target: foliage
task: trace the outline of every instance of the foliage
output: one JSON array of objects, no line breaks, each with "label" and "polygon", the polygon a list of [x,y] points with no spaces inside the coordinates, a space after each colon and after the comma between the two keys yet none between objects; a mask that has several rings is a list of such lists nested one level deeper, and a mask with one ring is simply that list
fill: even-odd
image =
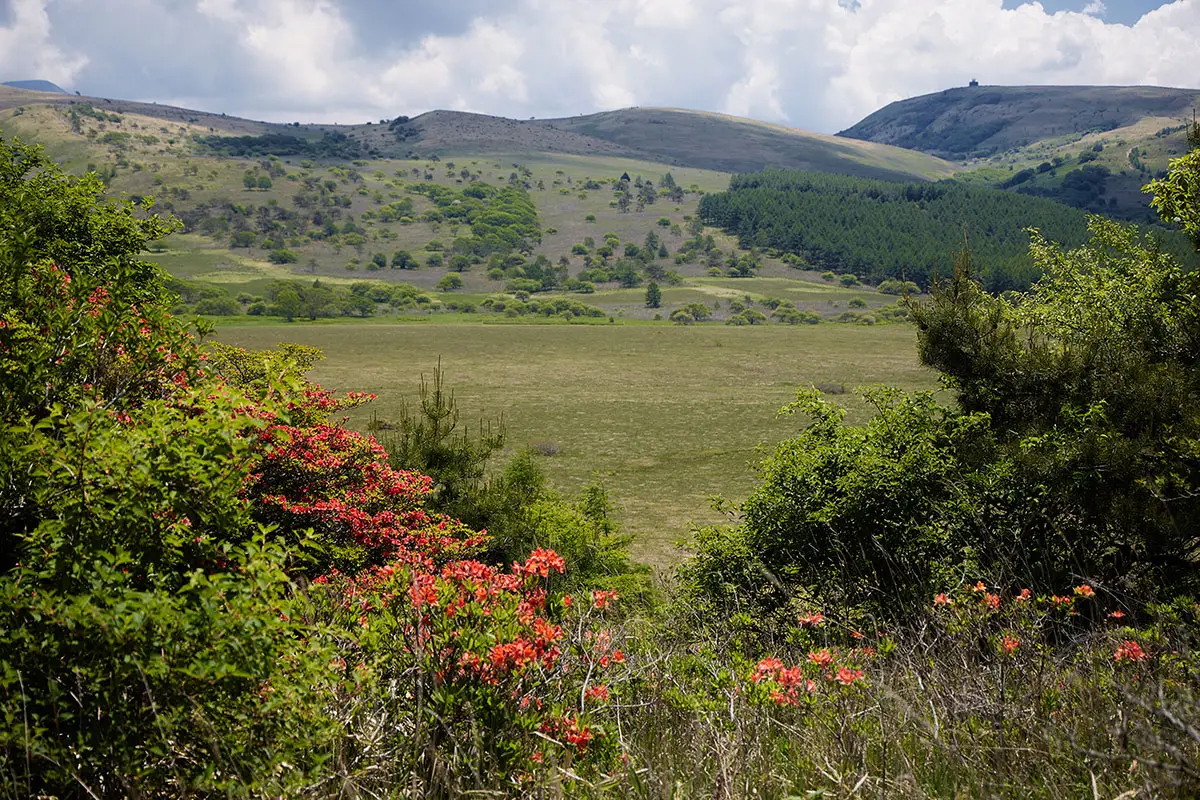
[{"label": "foliage", "polygon": [[673,322],[677,324],[691,324],[703,321],[707,319],[711,316],[711,311],[705,304],[693,302],[678,307],[672,311],[669,318]]},{"label": "foliage", "polygon": [[963,552],[953,522],[972,511],[955,487],[962,479],[962,451],[977,446],[976,438],[988,435],[980,417],[957,417],[938,408],[930,394],[907,396],[893,390],[875,389],[865,395],[877,412],[864,428],[843,425],[843,412],[814,389],[799,392],[797,402],[783,409],[785,413],[804,412],[812,421],[800,436],[784,441],[759,467],[762,481],[742,507],[743,524],[733,529],[711,528],[697,531],[696,556],[681,567],[680,578],[696,601],[724,616],[736,615],[760,634],[787,627],[799,609],[815,603],[848,614],[861,611],[896,616],[921,605],[935,587],[951,580]]},{"label": "foliage", "polygon": [[0,443],[6,456],[0,468],[0,711],[6,720],[0,739],[0,769],[14,794],[160,795],[199,792],[286,792],[308,779],[328,730],[318,697],[323,680],[309,670],[324,648],[298,641],[298,629],[280,614],[290,586],[281,570],[288,551],[265,541],[240,495],[261,413],[240,393],[215,382],[203,371],[203,355],[185,327],[164,313],[159,274],[135,257],[147,237],[171,230],[165,221],[138,223],[121,207],[100,200],[94,180],[68,181],[35,150],[0,144],[0,164],[37,164],[39,170],[11,173],[0,200],[6,218],[33,213],[64,220],[62,230],[34,227],[0,239],[0,373],[4,382]]},{"label": "foliage", "polygon": [[1167,177],[1151,182],[1144,190],[1154,194],[1152,205],[1165,220],[1182,228],[1196,249],[1200,251],[1200,132],[1200,128],[1193,124],[1193,133],[1189,140],[1194,142],[1191,151],[1186,155],[1171,162]]},{"label": "foliage", "polygon": [[843,612],[895,619],[910,613],[932,586],[964,571],[986,574],[993,583],[1046,589],[1080,577],[1095,579],[1136,606],[1195,590],[1200,481],[1194,462],[1200,436],[1200,375],[1195,368],[1200,329],[1195,302],[1197,277],[1127,226],[1092,217],[1090,244],[1066,253],[1034,231],[1029,255],[1043,277],[1027,295],[990,295],[976,282],[965,254],[950,281],[935,284],[930,302],[907,304],[919,328],[919,354],[957,396],[958,409],[940,408],[929,395],[906,396],[879,388],[866,394],[878,412],[865,428],[846,428],[840,412],[810,391],[784,411],[804,410],[812,422],[800,436],[784,442],[761,465],[763,481],[742,507],[743,522],[737,528],[700,531],[696,558],[680,572],[695,597],[726,616],[742,613],[748,628],[764,634],[793,616],[796,603],[818,602]]},{"label": "foliage", "polygon": [[434,184],[413,184],[409,187],[413,192],[427,196],[433,202],[442,219],[470,224],[472,236],[463,239],[461,247],[456,246],[456,252],[485,258],[494,253],[505,255],[515,252],[530,252],[541,240],[541,229],[536,206],[525,189],[511,186],[499,187],[482,182],[474,182],[461,192]]},{"label": "foliage", "polygon": [[558,766],[565,767],[575,781],[612,764],[619,749],[607,682],[621,672],[625,657],[605,622],[617,595],[608,591],[577,598],[547,593],[547,578],[564,571],[563,560],[551,551],[538,550],[506,571],[472,561],[453,562],[440,569],[380,568],[350,580],[337,576],[318,582],[332,590],[325,597],[336,628],[360,631],[356,647],[347,649],[338,669],[349,675],[365,667],[373,682],[358,689],[377,693],[363,709],[383,734],[377,744],[396,753],[389,763],[369,765],[374,772],[384,768],[421,794],[455,795],[468,790],[499,790],[516,795],[527,792]]},{"label": "foliage", "polygon": [[648,308],[658,308],[661,306],[662,294],[659,285],[654,281],[650,281],[647,287],[645,295],[645,306]]},{"label": "foliage", "polygon": [[196,144],[204,150],[230,157],[243,158],[260,158],[268,156],[297,156],[302,158],[349,160],[361,158],[367,154],[362,144],[344,134],[336,132],[326,132],[318,139],[309,139],[283,134],[267,134],[259,136],[227,136],[215,135],[194,137]]},{"label": "foliage", "polygon": [[[153,216],[141,218],[134,212],[152,208],[152,202],[146,199],[139,207],[127,202],[101,199],[105,187],[93,172],[80,178],[68,177],[47,159],[39,148],[0,138],[0,219],[0,240],[6,261],[1,265],[10,276],[24,266],[49,260],[75,279],[98,280],[112,269],[123,277],[119,284],[105,287],[121,300],[144,300],[156,295],[162,282],[157,267],[137,258],[151,241],[161,238],[177,228],[177,222]],[[11,304],[16,304],[11,293],[17,290],[10,279],[3,288]]]},{"label": "foliage", "polygon": [[464,284],[462,277],[456,273],[448,273],[439,280],[436,288],[440,291],[446,292],[458,290],[462,288]]}]

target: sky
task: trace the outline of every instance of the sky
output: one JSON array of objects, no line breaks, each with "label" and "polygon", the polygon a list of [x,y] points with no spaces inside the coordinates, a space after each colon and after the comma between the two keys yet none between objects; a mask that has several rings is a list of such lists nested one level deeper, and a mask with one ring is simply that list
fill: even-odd
[{"label": "sky", "polygon": [[826,0],[0,0],[0,80],[45,79],[89,95],[159,102],[265,120],[360,123],[444,108],[523,118],[559,117],[632,106],[667,106],[725,112],[832,134],[890,102],[978,80],[984,85],[1055,84],[1161,85],[1200,88],[1200,0]]}]

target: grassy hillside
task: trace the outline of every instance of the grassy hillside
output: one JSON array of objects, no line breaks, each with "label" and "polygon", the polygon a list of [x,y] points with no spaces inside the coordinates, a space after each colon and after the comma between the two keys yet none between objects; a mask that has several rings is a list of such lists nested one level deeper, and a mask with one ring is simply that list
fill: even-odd
[{"label": "grassy hillside", "polygon": [[[700,228],[692,221],[701,195],[728,187],[729,174],[606,155],[484,153],[459,157],[409,159],[365,158],[351,162],[301,157],[233,157],[225,153],[267,134],[278,135],[284,128],[166,109],[170,120],[155,116],[160,107],[116,102],[101,104],[28,103],[0,112],[0,131],[44,144],[52,156],[77,172],[95,168],[115,191],[134,197],[155,197],[158,207],[182,218],[187,228],[167,243],[155,257],[176,276],[251,299],[265,295],[274,280],[320,280],[334,288],[367,279],[392,285],[409,284],[435,298],[475,304],[506,288],[507,280],[490,277],[492,259],[486,252],[457,267],[465,286],[451,295],[433,292],[449,270],[454,243],[474,234],[472,225],[451,216],[456,195],[476,184],[525,191],[537,209],[540,235],[531,238],[529,256],[565,267],[566,277],[575,278],[600,263],[612,268],[631,246],[643,246],[651,233],[661,241],[663,255],[652,260],[675,277],[663,282],[665,302],[659,311],[645,308],[644,291],[592,274],[595,290],[573,296],[619,317],[650,319],[697,299],[697,281],[723,273],[728,258],[739,250],[735,240],[712,230],[703,250],[682,252]],[[757,275],[796,279],[820,292],[828,289],[815,274],[793,269],[767,252],[759,255]],[[653,197],[631,185],[638,197],[623,210],[618,201],[621,176],[659,185]],[[802,305],[835,316],[844,312],[846,303],[805,305],[810,290],[795,293]],[[863,287],[857,290],[871,307],[894,302]],[[412,253],[412,269],[391,269],[395,252]],[[617,243],[611,256],[598,255],[606,240]],[[727,306],[713,312],[718,321],[730,314]],[[433,191],[449,194],[439,209]],[[663,182],[668,171],[677,189],[669,189]],[[283,249],[295,256],[271,261]],[[307,141],[322,141],[300,129]],[[747,286],[741,293],[762,297]],[[377,270],[376,255],[387,263]]]},{"label": "grassy hillside", "polygon": [[200,127],[200,132],[220,135],[287,136],[311,142],[330,134],[340,134],[359,144],[365,157],[454,156],[495,153],[525,155],[543,153],[618,157],[720,171],[747,171],[775,166],[890,179],[934,179],[947,176],[953,169],[938,158],[871,143],[848,142],[837,138],[730,116],[673,109],[628,109],[563,119],[518,120],[452,111],[433,111],[411,119],[404,117],[359,125],[288,125],[256,122],[212,113],[123,100],[34,94],[0,86],[0,111],[30,104],[87,104],[115,114],[129,114]]},{"label": "grassy hillside", "polygon": [[691,165],[730,172],[754,170],[770,167],[783,167],[894,180],[901,177],[936,178],[948,176],[952,170],[948,164],[916,153],[870,143],[849,143],[835,137],[719,114],[670,109],[638,108],[545,122],[556,129],[569,130],[624,147],[666,163]]},{"label": "grassy hillside", "polygon": [[70,93],[55,84],[51,82],[43,80],[19,80],[3,82],[0,86],[23,90],[64,94]]}]

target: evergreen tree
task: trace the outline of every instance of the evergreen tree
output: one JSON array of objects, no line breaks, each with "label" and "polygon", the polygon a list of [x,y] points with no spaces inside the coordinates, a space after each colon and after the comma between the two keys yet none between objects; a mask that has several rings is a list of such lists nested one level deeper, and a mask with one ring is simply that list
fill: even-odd
[{"label": "evergreen tree", "polygon": [[656,282],[652,281],[647,286],[645,297],[645,305],[649,308],[659,308],[661,305],[661,292],[660,288]]}]

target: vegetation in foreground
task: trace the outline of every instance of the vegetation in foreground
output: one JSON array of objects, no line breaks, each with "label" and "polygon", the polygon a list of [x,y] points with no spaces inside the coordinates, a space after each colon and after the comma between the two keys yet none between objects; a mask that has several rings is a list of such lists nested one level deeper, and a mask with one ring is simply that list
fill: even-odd
[{"label": "vegetation in foreground", "polygon": [[[5,144],[0,166],[3,295],[0,360],[4,561],[0,587],[0,770],[7,796],[607,796],[836,796],[868,791],[905,796],[1194,796],[1200,777],[1195,539],[1195,277],[1121,228],[1097,221],[1093,243],[1071,253],[1034,241],[1048,276],[1027,299],[989,297],[962,271],[917,314],[922,357],[941,370],[960,398],[956,409],[882,389],[872,393],[881,414],[863,430],[843,427],[839,411],[803,392],[796,408],[815,417],[807,433],[778,447],[738,525],[703,532],[668,601],[656,597],[624,554],[601,491],[524,503],[537,478],[524,458],[490,481],[477,469],[496,441],[453,431],[453,406],[433,384],[421,409],[392,424],[392,451],[339,425],[336,416],[370,398],[334,395],[304,379],[315,353],[293,347],[265,353],[203,348],[166,310],[158,273],[135,256],[170,225],[99,200],[96,179],[67,180],[30,148]],[[1196,240],[1198,148],[1156,186],[1158,208]]]}]

